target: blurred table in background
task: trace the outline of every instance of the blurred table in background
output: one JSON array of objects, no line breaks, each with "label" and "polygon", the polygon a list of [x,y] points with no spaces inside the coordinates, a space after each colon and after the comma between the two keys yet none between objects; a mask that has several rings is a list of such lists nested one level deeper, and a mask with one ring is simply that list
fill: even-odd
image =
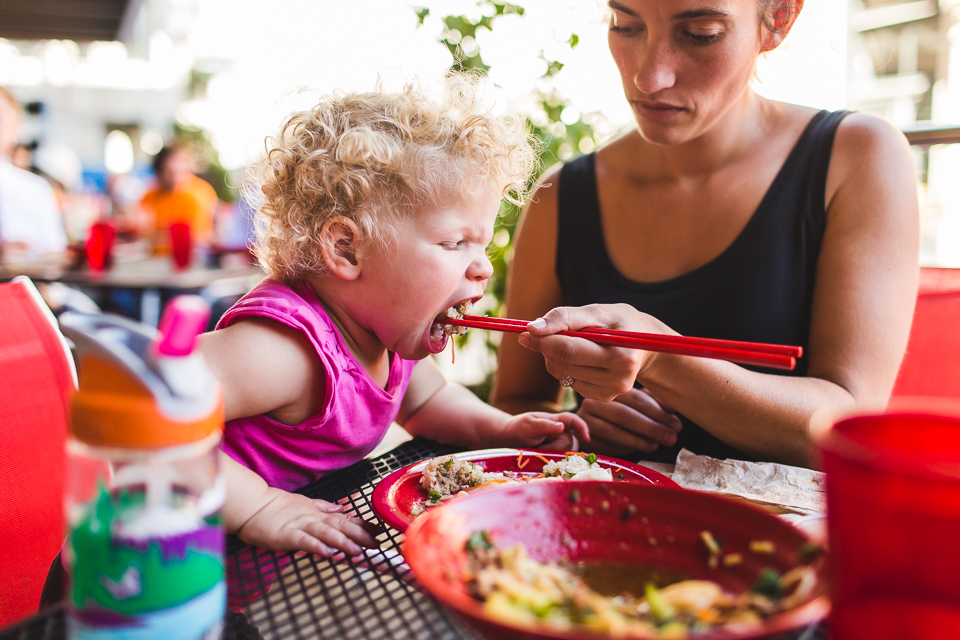
[{"label": "blurred table in background", "polygon": [[83,265],[72,267],[62,262],[29,262],[0,265],[0,281],[8,280],[18,275],[26,275],[39,284],[55,282],[76,287],[88,295],[105,311],[117,312],[156,327],[164,303],[174,296],[187,293],[200,295],[213,306],[219,301],[235,298],[247,292],[266,275],[258,265],[241,262],[225,266],[196,262],[186,269],[177,270],[168,255],[128,261],[117,261],[108,271],[95,272]]}]

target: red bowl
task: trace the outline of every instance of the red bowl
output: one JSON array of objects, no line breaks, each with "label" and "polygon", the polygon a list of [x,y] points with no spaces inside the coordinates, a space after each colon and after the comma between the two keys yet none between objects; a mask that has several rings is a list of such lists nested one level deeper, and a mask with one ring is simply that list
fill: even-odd
[{"label": "red bowl", "polygon": [[[472,533],[485,529],[500,549],[519,542],[525,545],[530,556],[541,561],[558,559],[576,562],[616,563],[676,571],[691,577],[713,580],[737,593],[750,589],[763,569],[770,568],[782,573],[798,565],[801,548],[812,540],[806,534],[771,514],[753,506],[710,494],[666,487],[621,483],[583,482],[573,486],[568,483],[533,483],[465,497],[422,514],[407,530],[402,553],[416,577],[430,595],[459,614],[469,626],[492,638],[593,639],[606,636],[585,630],[559,631],[543,627],[520,627],[487,616],[461,580],[467,561],[464,544]],[[795,608],[773,615],[752,628],[719,628],[694,636],[701,639],[726,640],[760,638],[803,628],[823,620],[830,610],[822,561],[816,570],[820,583],[813,599]],[[699,535],[705,529],[723,541],[723,553],[741,552],[744,562],[734,567],[707,568],[707,551]],[[748,551],[750,541],[769,540],[775,544],[775,553],[761,555]]]}]

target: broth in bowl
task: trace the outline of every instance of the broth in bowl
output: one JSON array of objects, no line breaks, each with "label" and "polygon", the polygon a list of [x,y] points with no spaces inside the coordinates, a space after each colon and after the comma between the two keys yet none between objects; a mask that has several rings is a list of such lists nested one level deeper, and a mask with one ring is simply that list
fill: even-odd
[{"label": "broth in bowl", "polygon": [[825,616],[829,608],[824,592],[822,555],[815,543],[799,530],[760,509],[713,495],[676,489],[589,481],[574,488],[566,483],[531,484],[463,498],[424,514],[408,531],[403,553],[424,589],[481,631],[498,638],[758,638],[815,624]]}]

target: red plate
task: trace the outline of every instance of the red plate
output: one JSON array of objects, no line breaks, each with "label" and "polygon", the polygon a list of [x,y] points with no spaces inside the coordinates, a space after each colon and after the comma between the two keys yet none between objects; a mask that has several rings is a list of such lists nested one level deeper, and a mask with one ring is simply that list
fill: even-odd
[{"label": "red plate", "polygon": [[[428,494],[420,485],[421,473],[428,459],[405,467],[392,473],[379,482],[372,495],[372,509],[382,521],[403,532],[416,518],[411,511],[428,499]],[[497,472],[512,471],[524,476],[533,477],[540,474],[545,462],[536,456],[541,456],[548,460],[563,460],[565,452],[552,450],[498,448],[470,451],[451,454],[461,460],[467,460],[478,466],[485,472]],[[601,467],[610,469],[615,479],[622,474],[622,482],[660,486],[680,487],[667,476],[640,465],[597,454],[597,462]],[[524,462],[517,462],[522,452]],[[524,464],[521,470],[517,464]]]}]

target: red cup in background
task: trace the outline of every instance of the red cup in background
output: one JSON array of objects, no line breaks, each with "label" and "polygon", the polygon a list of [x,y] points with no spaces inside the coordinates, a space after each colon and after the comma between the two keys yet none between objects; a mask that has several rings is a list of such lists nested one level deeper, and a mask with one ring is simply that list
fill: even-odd
[{"label": "red cup in background", "polygon": [[102,272],[112,267],[112,251],[116,230],[112,224],[102,222],[93,224],[88,231],[85,246],[86,258],[90,269],[95,272]]},{"label": "red cup in background", "polygon": [[174,263],[177,269],[185,269],[190,266],[192,254],[192,242],[190,226],[184,222],[175,222],[170,225],[169,229],[171,244],[171,252]]},{"label": "red cup in background", "polygon": [[831,547],[833,607],[831,617],[831,638],[838,640],[883,640],[960,638],[960,413],[955,405],[942,413],[932,411],[930,402],[913,409],[900,406],[877,414],[855,416],[838,421],[815,438],[826,477],[828,523]]}]

